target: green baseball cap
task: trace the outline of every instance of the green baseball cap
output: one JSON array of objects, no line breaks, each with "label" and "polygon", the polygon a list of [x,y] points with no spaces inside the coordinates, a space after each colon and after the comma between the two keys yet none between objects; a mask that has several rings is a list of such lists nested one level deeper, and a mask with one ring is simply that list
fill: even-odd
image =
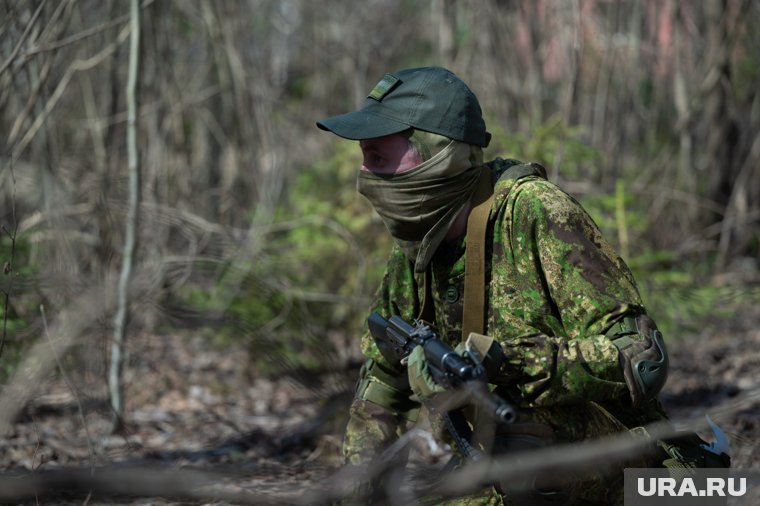
[{"label": "green baseball cap", "polygon": [[492,135],[487,131],[478,100],[465,83],[449,70],[439,67],[422,67],[401,70],[386,74],[371,91],[360,110],[328,118],[316,123],[319,128],[330,131],[343,138],[355,140],[374,138],[401,132],[411,127],[442,135],[455,140],[486,148]]}]

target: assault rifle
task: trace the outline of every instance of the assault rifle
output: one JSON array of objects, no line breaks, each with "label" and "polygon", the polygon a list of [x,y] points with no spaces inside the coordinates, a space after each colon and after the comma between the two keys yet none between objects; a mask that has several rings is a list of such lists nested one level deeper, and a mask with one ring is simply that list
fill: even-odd
[{"label": "assault rifle", "polygon": [[439,337],[426,323],[417,320],[413,326],[394,314],[388,321],[376,312],[372,312],[368,318],[369,330],[383,356],[391,363],[398,363],[407,357],[416,346],[422,346],[426,360],[434,380],[438,384],[448,390],[462,389],[468,392],[475,403],[497,422],[510,423],[516,419],[515,408],[488,389],[485,369],[476,353],[467,350],[461,355],[443,341]]}]

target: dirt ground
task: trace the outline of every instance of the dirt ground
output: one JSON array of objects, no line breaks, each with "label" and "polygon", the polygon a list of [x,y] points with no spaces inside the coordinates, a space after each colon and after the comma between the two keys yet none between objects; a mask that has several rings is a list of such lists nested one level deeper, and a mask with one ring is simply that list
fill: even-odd
[{"label": "dirt ground", "polygon": [[[70,468],[88,469],[117,465],[141,468],[202,469],[226,473],[223,481],[227,491],[297,495],[306,488],[326,484],[339,466],[340,435],[356,372],[356,367],[326,371],[318,375],[285,374],[277,378],[250,378],[248,351],[234,346],[216,347],[203,338],[184,331],[162,335],[141,335],[130,340],[131,357],[127,371],[128,426],[123,434],[111,436],[105,384],[97,374],[76,368],[40,387],[38,394],[8,435],[0,439],[0,470],[4,476],[22,477]],[[681,427],[702,422],[708,413],[730,437],[734,467],[760,469],[760,329],[757,325],[760,308],[749,307],[739,317],[720,322],[720,331],[704,329],[671,346],[671,375],[661,398],[671,418]],[[85,495],[72,486],[72,494],[15,501],[19,504],[204,504],[207,500]],[[210,502],[217,504],[235,502],[234,498]],[[138,484],[130,495],[140,495]]]},{"label": "dirt ground", "polygon": [[[669,379],[661,395],[661,399],[670,417],[678,424],[703,422],[704,415],[709,415],[729,437],[732,453],[732,467],[760,469],[760,374],[760,325],[760,307],[749,307],[742,311],[737,311],[734,317],[720,321],[720,331],[712,325],[669,346],[671,366]],[[709,437],[710,432],[700,432]]]}]

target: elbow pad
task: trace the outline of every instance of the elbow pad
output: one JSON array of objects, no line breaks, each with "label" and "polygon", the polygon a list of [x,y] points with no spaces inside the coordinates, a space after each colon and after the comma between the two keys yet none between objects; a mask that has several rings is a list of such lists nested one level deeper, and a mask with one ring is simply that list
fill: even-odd
[{"label": "elbow pad", "polygon": [[663,337],[652,319],[645,315],[640,315],[636,317],[627,317],[615,324],[607,334],[619,352],[620,365],[634,406],[639,406],[652,399],[658,394],[665,384],[668,373],[669,360]]}]

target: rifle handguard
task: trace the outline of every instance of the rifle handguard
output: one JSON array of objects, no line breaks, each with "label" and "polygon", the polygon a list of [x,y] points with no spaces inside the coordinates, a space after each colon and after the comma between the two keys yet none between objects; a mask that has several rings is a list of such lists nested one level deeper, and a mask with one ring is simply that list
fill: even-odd
[{"label": "rifle handguard", "polygon": [[[440,339],[436,333],[425,322],[417,321],[413,327],[398,316],[392,316],[388,321],[376,312],[372,312],[368,318],[369,329],[382,355],[392,363],[399,363],[409,356],[417,346],[421,347],[427,369],[436,383],[445,389],[455,389],[464,388],[470,393],[474,402],[484,408],[483,410],[499,422],[512,423],[516,417],[515,409],[500,397],[489,390],[487,372],[481,362],[480,353],[477,349],[467,350],[461,354]],[[501,347],[491,339],[491,343],[500,353]],[[415,362],[423,358],[414,356]],[[432,391],[437,388],[425,388]],[[410,382],[418,378],[410,378]]]}]

